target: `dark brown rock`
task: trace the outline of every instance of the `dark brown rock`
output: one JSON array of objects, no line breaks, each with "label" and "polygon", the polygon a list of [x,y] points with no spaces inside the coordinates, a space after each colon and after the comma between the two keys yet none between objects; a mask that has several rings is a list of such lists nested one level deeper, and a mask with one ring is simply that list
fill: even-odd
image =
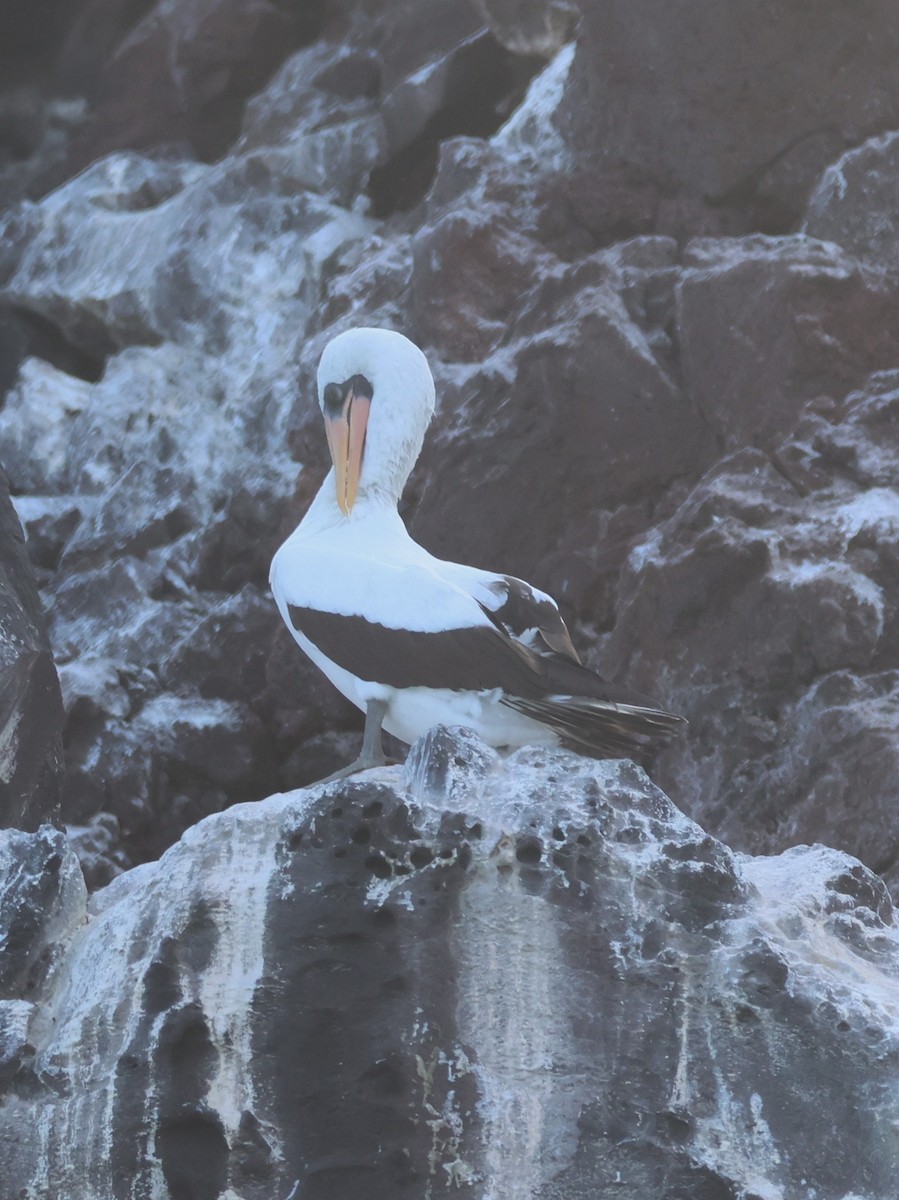
[{"label": "dark brown rock", "polygon": [[293,11],[265,0],[220,3],[209,0],[191,0],[177,5],[156,4],[130,29],[101,67],[99,98],[90,122],[74,141],[69,155],[73,170],[108,152],[125,147],[139,149],[161,144],[187,144],[200,158],[211,160],[222,154],[237,135],[245,98],[258,90],[289,50],[319,30],[324,6],[316,2]]},{"label": "dark brown rock", "polygon": [[80,5],[66,0],[43,0],[38,5],[3,5],[0,11],[0,77],[4,88],[27,86],[37,78],[41,79],[50,71],[71,26],[77,18]]},{"label": "dark brown rock", "polygon": [[834,246],[801,237],[696,241],[685,249],[685,270],[677,289],[677,329],[684,383],[721,443],[728,450],[749,444],[768,446],[792,427],[803,404],[818,395],[840,399],[864,382],[872,371],[893,366],[899,359],[899,292],[890,279],[847,257]]},{"label": "dark brown rock", "polygon": [[506,339],[508,319],[530,288],[554,268],[554,259],[517,232],[496,219],[496,214],[489,209],[479,214],[471,211],[448,215],[422,230],[413,240],[413,268],[409,301],[413,321],[410,335],[422,345],[434,347],[438,354],[456,361],[479,362],[498,344]]},{"label": "dark brown rock", "polygon": [[348,6],[345,40],[356,47],[374,52],[382,63],[381,94],[387,94],[403,80],[441,59],[482,28],[482,21],[472,5],[466,4],[447,4],[441,0],[368,0],[362,5]]},{"label": "dark brown rock", "polygon": [[802,0],[790,0],[774,9],[763,0],[722,7],[716,0],[696,0],[660,11],[651,3],[620,2],[583,6],[576,58],[567,89],[563,119],[573,151],[608,166],[631,165],[714,206],[730,205],[747,213],[754,226],[773,232],[788,229],[801,215],[808,193],[826,165],[849,145],[899,123],[899,99],[892,85],[894,63],[899,45],[899,19],[889,0],[866,0],[850,9],[837,2],[811,8]]},{"label": "dark brown rock", "polygon": [[852,149],[827,168],[810,198],[803,228],[809,235],[836,243],[853,256],[878,269],[899,270],[899,224],[894,203],[894,183],[899,165],[899,133],[889,133],[874,138]]},{"label": "dark brown rock", "polygon": [[412,525],[414,535],[439,555],[521,575],[564,597],[565,583],[547,572],[547,556],[582,540],[584,527],[600,513],[660,496],[675,479],[698,471],[709,459],[711,447],[703,422],[660,362],[645,334],[629,317],[607,263],[598,260],[548,273],[528,295],[527,308],[511,326],[511,343],[477,369],[449,376],[443,384],[441,410],[411,483],[419,498]]},{"label": "dark brown rock", "polygon": [[603,646],[602,665],[638,687],[649,688],[691,719],[690,733],[660,765],[659,780],[717,835],[739,847],[761,852],[808,841],[831,840],[895,880],[899,849],[892,813],[899,657],[896,551],[897,377],[890,372],[825,414],[810,408],[772,456],[745,450],[722,462],[691,491],[668,520],[630,554],[616,599],[617,622]]}]

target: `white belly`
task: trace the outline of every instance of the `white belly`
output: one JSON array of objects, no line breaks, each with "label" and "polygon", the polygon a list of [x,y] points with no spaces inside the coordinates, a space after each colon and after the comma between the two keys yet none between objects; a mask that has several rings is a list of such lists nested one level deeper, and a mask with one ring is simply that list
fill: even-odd
[{"label": "white belly", "polygon": [[387,685],[364,682],[325,656],[303,635],[289,626],[302,649],[342,694],[364,712],[372,699],[387,700],[388,706],[383,723],[384,730],[410,745],[437,724],[463,725],[473,729],[487,744],[496,747],[516,747],[526,745],[559,745],[558,736],[546,726],[501,704],[499,689],[480,692],[470,692],[420,687],[399,689]]},{"label": "white belly", "polygon": [[445,689],[411,688],[393,690],[388,700],[388,709],[383,724],[387,732],[410,744],[438,724],[463,725],[473,729],[489,745],[496,747],[515,747],[525,745],[559,745],[559,738],[548,727],[501,704],[499,690],[480,692],[458,692]]}]

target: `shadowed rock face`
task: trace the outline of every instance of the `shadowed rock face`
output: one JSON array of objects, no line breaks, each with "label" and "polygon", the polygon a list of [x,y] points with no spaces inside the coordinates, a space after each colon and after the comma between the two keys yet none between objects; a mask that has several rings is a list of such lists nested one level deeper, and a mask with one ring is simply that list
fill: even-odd
[{"label": "shadowed rock face", "polygon": [[582,155],[593,156],[606,166],[637,164],[669,192],[681,190],[712,206],[732,210],[767,232],[788,228],[801,216],[804,202],[822,170],[848,146],[898,124],[899,100],[888,81],[899,40],[899,18],[887,0],[865,0],[851,10],[831,2],[813,11],[801,0],[788,0],[773,11],[763,0],[750,0],[724,8],[712,0],[695,0],[659,14],[651,3],[614,0],[609,5],[583,5],[583,27],[564,113],[570,139]]},{"label": "shadowed rock face", "polygon": [[[896,1167],[894,1074],[899,943],[887,890],[863,865],[836,851],[806,846],[766,860],[734,855],[687,819],[633,766],[525,750],[504,761],[464,732],[436,730],[415,747],[406,766],[230,809],[193,828],[160,862],[129,873],[92,897],[84,926],[84,893],[71,885],[74,857],[62,849],[47,906],[63,916],[29,930],[16,961],[36,961],[53,936],[58,949],[25,998],[25,970],[13,972],[0,1007],[7,1041],[19,1037],[17,1069],[3,1080],[0,1153],[6,1185],[83,1196],[256,1197],[451,1196],[571,1199],[612,1189],[624,1197],[894,1195]],[[2,911],[43,883],[46,836],[4,847]]]},{"label": "shadowed rock face", "polygon": [[61,735],[64,716],[59,683],[46,631],[45,621],[24,541],[21,525],[10,500],[8,479],[0,470],[0,828],[35,830],[43,823],[59,818],[63,764]]}]

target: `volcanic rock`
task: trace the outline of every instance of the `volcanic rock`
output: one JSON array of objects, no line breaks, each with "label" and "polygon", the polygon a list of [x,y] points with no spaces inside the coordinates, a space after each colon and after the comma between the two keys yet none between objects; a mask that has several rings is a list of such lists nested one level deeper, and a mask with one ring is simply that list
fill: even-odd
[{"label": "volcanic rock", "polygon": [[[47,921],[25,931],[0,1015],[0,1048],[21,1047],[1,1072],[0,1157],[8,1187],[111,1196],[118,1177],[160,1199],[230,1193],[248,1200],[304,1190],[309,1197],[424,1195],[572,1200],[612,1189],[621,1197],[859,1195],[892,1200],[896,1157],[880,1130],[898,1117],[893,1088],[899,936],[888,894],[874,875],[843,853],[809,846],[763,860],[736,856],[687,820],[630,763],[595,764],[565,753],[525,750],[502,762],[469,734],[437,730],[416,747],[409,766],[231,808],[193,828],[158,862],[127,873],[86,901],[72,883],[57,889],[56,951],[49,974],[28,969],[47,944]],[[48,878],[44,833],[3,856],[0,907],[53,879],[76,880],[74,857],[64,850]]]},{"label": "volcanic rock", "polygon": [[60,690],[40,602],[24,542],[21,525],[10,500],[8,479],[0,472],[0,677],[2,681],[0,722],[0,827],[34,830],[43,822],[58,819],[62,777],[62,707]]},{"label": "volcanic rock", "polygon": [[686,193],[711,209],[732,208],[765,232],[785,232],[801,216],[809,193],[825,167],[849,146],[899,124],[899,97],[892,85],[893,64],[899,43],[899,18],[888,0],[866,0],[851,11],[837,4],[813,11],[801,0],[789,0],[774,12],[763,0],[753,0],[724,8],[712,0],[696,0],[659,12],[652,3],[621,2],[584,6],[573,67],[567,84],[563,119],[569,143],[580,154],[604,165],[632,165],[648,172],[660,185]]},{"label": "volcanic rock", "polygon": [[568,39],[580,15],[580,7],[571,0],[552,0],[548,3],[530,3],[526,0],[474,0],[475,6],[496,37],[509,49],[518,54],[540,54],[549,57],[558,51]]},{"label": "volcanic rock", "polygon": [[865,391],[851,394],[841,405],[807,405],[795,429],[772,453],[742,450],[716,466],[686,496],[671,516],[631,551],[616,598],[618,620],[603,644],[603,667],[645,689],[651,682],[691,719],[690,734],[660,766],[659,779],[705,826],[735,846],[767,853],[783,846],[826,838],[855,853],[896,882],[899,847],[892,817],[899,643],[896,635],[897,423],[899,376],[891,372],[874,377]]},{"label": "volcanic rock", "polygon": [[851,259],[831,245],[799,236],[786,238],[708,239],[689,244],[684,252],[684,272],[677,286],[677,328],[685,386],[725,448],[767,443],[791,429],[804,402],[820,395],[841,398],[864,382],[872,371],[893,366],[899,361],[899,293],[893,281]]},{"label": "volcanic rock", "polygon": [[155,3],[125,34],[102,65],[98,103],[91,121],[72,147],[71,160],[74,169],[122,147],[141,149],[161,143],[189,145],[202,159],[215,159],[234,141],[244,101],[262,85],[289,49],[307,40],[320,30],[324,4],[314,2],[293,10],[266,0],[183,0],[177,4]]},{"label": "volcanic rock", "polygon": [[803,228],[811,236],[835,242],[853,256],[879,269],[899,270],[899,226],[893,201],[896,174],[899,170],[899,133],[890,133],[873,138],[850,150],[826,169],[810,198]]},{"label": "volcanic rock", "polygon": [[891,245],[895,21],[879,0],[817,14],[793,0],[774,17],[755,2],[726,10],[702,0],[648,22],[642,6],[588,7],[575,27],[570,3],[420,0],[237,5],[200,0],[77,0],[49,31],[10,17],[0,53],[9,66],[0,103],[0,291],[0,448],[36,568],[66,689],[66,810],[93,882],[164,850],[192,819],[332,771],[346,761],[361,720],[290,644],[265,593],[270,555],[304,511],[329,465],[315,400],[315,364],[327,339],[348,325],[383,324],[406,331],[426,349],[438,384],[438,415],[401,511],[431,552],[529,578],[558,597],[586,661],[691,717],[691,734],[656,763],[657,778],[712,832],[742,848],[775,852],[806,837],[834,841],[897,878],[889,783],[895,738],[895,391],[897,290]]},{"label": "volcanic rock", "polygon": [[[619,264],[598,255],[572,267],[557,262],[516,307],[507,338],[493,356],[443,380],[440,412],[411,484],[422,489],[412,524],[413,534],[441,556],[506,570],[558,591],[546,568],[548,553],[581,540],[586,515],[658,497],[675,479],[696,473],[711,459],[712,447],[705,423],[675,382],[645,330],[636,324],[623,301]],[[636,275],[670,275],[669,242],[641,248],[646,265],[628,270],[629,288],[637,288]],[[558,501],[576,497],[566,510]],[[659,435],[647,441],[647,427]]]}]

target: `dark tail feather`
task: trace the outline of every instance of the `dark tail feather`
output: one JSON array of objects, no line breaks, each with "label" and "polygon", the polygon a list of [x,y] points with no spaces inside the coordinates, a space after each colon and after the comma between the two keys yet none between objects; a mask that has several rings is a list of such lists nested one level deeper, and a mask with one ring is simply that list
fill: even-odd
[{"label": "dark tail feather", "polygon": [[550,696],[536,701],[504,694],[502,703],[552,728],[569,748],[601,758],[626,757],[641,761],[668,745],[672,738],[685,729],[687,722],[685,718],[654,708],[619,702],[574,696]]}]

